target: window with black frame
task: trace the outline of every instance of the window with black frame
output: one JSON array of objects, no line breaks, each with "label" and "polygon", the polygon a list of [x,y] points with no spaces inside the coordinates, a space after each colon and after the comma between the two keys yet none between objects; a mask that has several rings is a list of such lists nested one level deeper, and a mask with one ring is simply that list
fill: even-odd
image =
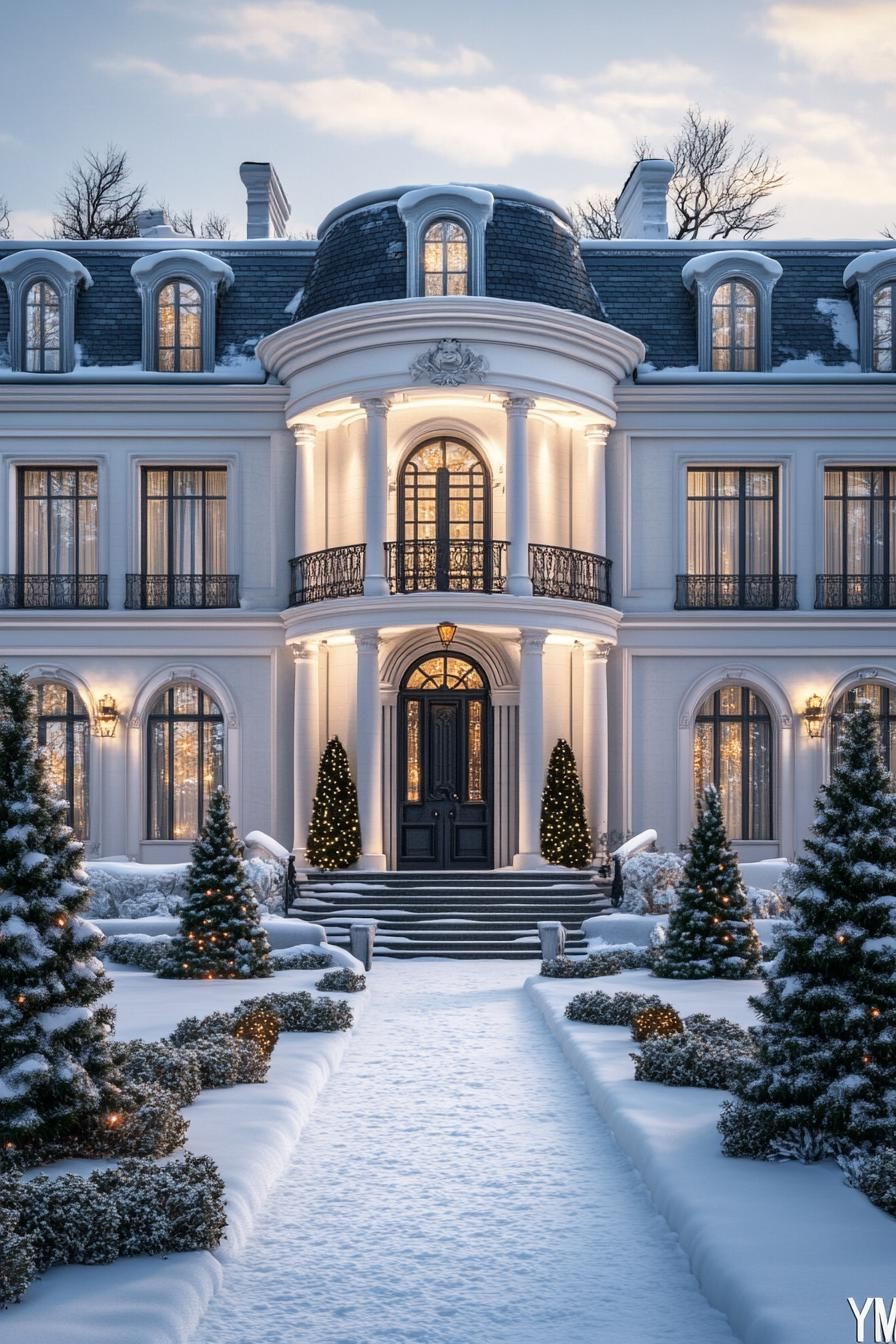
[{"label": "window with black frame", "polygon": [[42,682],[35,686],[35,705],[38,745],[43,748],[47,779],[54,795],[66,803],[68,810],[67,820],[77,838],[83,842],[87,839],[89,820],[89,717],[81,700],[64,683]]},{"label": "window with black frame", "polygon": [[157,334],[158,370],[162,372],[202,372],[202,299],[198,290],[186,280],[172,280],[160,289],[157,300]]},{"label": "window with black frame", "polygon": [[699,797],[706,786],[714,785],[719,791],[728,837],[744,840],[769,840],[773,838],[773,740],[771,716],[764,701],[748,687],[728,684],[709,694],[700,705],[696,715],[693,755],[694,796]]},{"label": "window with black frame", "polygon": [[466,229],[458,222],[448,219],[432,222],[427,228],[423,239],[422,258],[422,292],[424,296],[441,296],[466,295],[469,291],[469,239]]},{"label": "window with black frame", "polygon": [[687,574],[679,578],[676,607],[746,608],[770,608],[795,605],[793,582],[779,573],[779,530],[778,469],[758,466],[754,468],[689,468],[687,475]]},{"label": "window with black frame", "polygon": [[712,295],[711,308],[712,370],[724,372],[752,372],[758,369],[758,302],[756,292],[752,286],[741,280],[730,280],[718,285]]},{"label": "window with black frame", "polygon": [[59,372],[61,368],[61,351],[60,296],[54,285],[42,280],[31,285],[27,293],[25,303],[25,371],[42,373]]},{"label": "window with black frame", "polygon": [[143,473],[142,573],[139,577],[140,599],[129,604],[146,607],[216,607],[236,605],[235,576],[227,575],[227,470],[220,467],[146,467]]},{"label": "window with black frame", "polygon": [[816,602],[817,607],[887,608],[896,606],[896,470],[885,466],[871,467],[825,468],[824,574],[818,576]]},{"label": "window with black frame", "polygon": [[397,583],[400,591],[442,590],[490,591],[493,582],[490,524],[490,480],[485,464],[474,448],[460,440],[439,437],[419,445],[406,460],[400,474],[399,498]]},{"label": "window with black frame", "polygon": [[218,704],[197,685],[185,682],[176,684],[161,692],[151,706],[147,723],[148,820],[147,835],[150,840],[188,840],[195,837],[202,826],[210,794],[224,783],[224,727],[223,716]]},{"label": "window with black frame", "polygon": [[105,578],[98,575],[98,473],[95,467],[47,467],[19,467],[17,605],[44,607],[93,607],[105,605]]},{"label": "window with black frame", "polygon": [[878,727],[880,752],[885,766],[892,774],[896,761],[896,690],[879,683],[864,683],[853,687],[838,698],[831,713],[831,762],[835,765],[839,758],[840,741],[844,716],[855,709],[859,703],[869,702]]}]

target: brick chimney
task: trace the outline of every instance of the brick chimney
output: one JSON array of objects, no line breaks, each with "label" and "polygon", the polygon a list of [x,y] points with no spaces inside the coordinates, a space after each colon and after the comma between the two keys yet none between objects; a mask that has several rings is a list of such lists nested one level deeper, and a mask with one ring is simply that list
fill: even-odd
[{"label": "brick chimney", "polygon": [[285,226],[292,211],[279,178],[272,164],[265,162],[243,162],[240,166],[240,177],[247,190],[247,238],[254,239],[275,237],[282,238],[285,234]]},{"label": "brick chimney", "polygon": [[666,159],[645,159],[635,164],[615,204],[615,210],[623,238],[644,239],[668,238],[667,205],[667,195],[669,183],[674,173],[674,165]]}]

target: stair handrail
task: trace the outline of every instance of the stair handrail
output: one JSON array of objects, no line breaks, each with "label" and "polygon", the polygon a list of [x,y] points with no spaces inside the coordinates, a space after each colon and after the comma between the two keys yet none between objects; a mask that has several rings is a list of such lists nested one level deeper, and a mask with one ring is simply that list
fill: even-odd
[{"label": "stair handrail", "polygon": [[655,845],[658,837],[656,829],[646,829],[624,842],[609,856],[613,859],[618,859],[622,864],[634,855]]}]

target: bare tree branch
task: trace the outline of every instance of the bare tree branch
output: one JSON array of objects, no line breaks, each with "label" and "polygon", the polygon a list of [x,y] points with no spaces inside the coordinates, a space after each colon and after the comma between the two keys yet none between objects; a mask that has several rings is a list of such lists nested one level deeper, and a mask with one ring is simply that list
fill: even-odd
[{"label": "bare tree branch", "polygon": [[0,195],[0,239],[8,239],[12,237],[12,230],[8,200],[4,196]]},{"label": "bare tree branch", "polygon": [[126,152],[111,143],[102,152],[86,151],[83,161],[74,164],[64,187],[57,198],[58,208],[52,219],[52,237],[59,239],[123,238],[137,236],[136,214],[143,202],[144,185],[131,186]]},{"label": "bare tree branch", "polygon": [[620,228],[615,212],[613,199],[605,193],[596,197],[575,203],[570,208],[570,213],[577,235],[582,238],[619,238]]},{"label": "bare tree branch", "polygon": [[164,208],[172,226],[176,232],[193,237],[227,240],[231,238],[231,226],[229,217],[214,211],[208,211],[197,228],[193,208],[180,211],[172,210],[162,202],[160,208]]},{"label": "bare tree branch", "polygon": [[882,237],[889,240],[896,240],[896,224],[894,224],[885,228],[882,232]]}]

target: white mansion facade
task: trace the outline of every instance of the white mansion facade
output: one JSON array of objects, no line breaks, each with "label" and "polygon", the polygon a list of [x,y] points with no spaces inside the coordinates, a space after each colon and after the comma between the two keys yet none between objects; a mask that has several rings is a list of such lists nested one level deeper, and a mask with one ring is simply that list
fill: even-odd
[{"label": "white mansion facade", "polygon": [[434,186],[368,193],[332,211],[311,243],[281,237],[289,205],[269,165],[247,165],[249,239],[196,242],[148,216],[138,239],[63,243],[0,242],[0,660],[33,678],[52,774],[91,856],[124,855],[151,863],[186,858],[210,789],[225,783],[241,833],[260,828],[304,853],[319,754],[330,735],[345,742],[358,786],[365,868],[448,868],[537,865],[540,798],[550,748],[562,736],[575,748],[595,836],[656,828],[664,849],[686,841],[699,785],[715,780],[742,857],[793,856],[812,820],[814,792],[829,770],[839,717],[860,688],[876,700],[886,758],[896,766],[896,247],[873,242],[673,242],[666,237],[664,193],[671,165],[649,160],[635,168],[620,198],[621,240],[580,243],[555,203],[505,187]]}]

